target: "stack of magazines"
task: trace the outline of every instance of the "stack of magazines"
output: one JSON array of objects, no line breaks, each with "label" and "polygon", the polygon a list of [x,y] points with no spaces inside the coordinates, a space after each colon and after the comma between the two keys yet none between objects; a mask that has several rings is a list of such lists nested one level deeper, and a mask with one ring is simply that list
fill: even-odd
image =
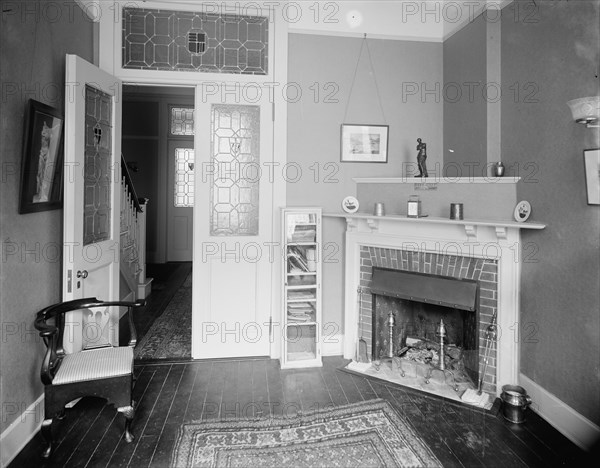
[{"label": "stack of magazines", "polygon": [[299,302],[297,303],[288,303],[288,322],[307,322],[311,320],[314,312],[314,310],[310,303],[304,302]]},{"label": "stack of magazines", "polygon": [[296,225],[291,237],[291,242],[314,242],[316,237],[316,230],[314,225]]}]

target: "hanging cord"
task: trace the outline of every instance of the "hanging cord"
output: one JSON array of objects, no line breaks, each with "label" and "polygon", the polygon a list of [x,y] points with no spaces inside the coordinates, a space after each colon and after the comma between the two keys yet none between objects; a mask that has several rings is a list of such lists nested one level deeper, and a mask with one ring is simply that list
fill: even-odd
[{"label": "hanging cord", "polygon": [[384,111],[379,90],[378,84],[369,47],[367,41],[367,35],[365,32],[361,44],[359,54],[355,68],[351,86],[345,108],[343,122],[346,122],[347,114],[356,78],[361,57],[362,57],[363,47],[366,45],[367,52],[369,60],[369,64],[372,72],[379,105],[383,118],[383,123],[387,122]]}]

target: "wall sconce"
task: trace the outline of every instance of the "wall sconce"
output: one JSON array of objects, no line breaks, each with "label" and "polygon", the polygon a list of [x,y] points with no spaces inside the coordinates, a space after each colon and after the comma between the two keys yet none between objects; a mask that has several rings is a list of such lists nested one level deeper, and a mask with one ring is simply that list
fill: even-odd
[{"label": "wall sconce", "polygon": [[188,167],[190,171],[193,171],[194,169],[195,164],[192,162],[190,163],[188,163]]},{"label": "wall sconce", "polygon": [[599,128],[598,122],[600,119],[600,96],[592,96],[590,97],[581,98],[568,101],[567,104],[571,110],[573,118],[577,123],[585,124],[587,128]]}]

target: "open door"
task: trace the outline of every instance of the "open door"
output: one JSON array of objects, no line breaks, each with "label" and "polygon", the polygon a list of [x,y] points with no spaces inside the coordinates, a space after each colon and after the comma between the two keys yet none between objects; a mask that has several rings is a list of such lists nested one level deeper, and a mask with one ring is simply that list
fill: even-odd
[{"label": "open door", "polygon": [[[75,55],[66,55],[65,117],[65,157],[64,202],[63,301],[93,296],[105,301],[119,300],[120,248],[120,166],[121,144],[121,81]],[[75,352],[84,348],[118,343],[118,329],[119,311],[115,308],[109,311],[96,310],[83,314],[66,316],[68,338],[64,340],[66,352]]]}]

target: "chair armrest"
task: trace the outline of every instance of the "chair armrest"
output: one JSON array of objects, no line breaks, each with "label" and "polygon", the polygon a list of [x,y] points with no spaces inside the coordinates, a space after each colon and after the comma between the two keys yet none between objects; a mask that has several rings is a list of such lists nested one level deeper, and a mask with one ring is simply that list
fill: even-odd
[{"label": "chair armrest", "polygon": [[141,307],[145,305],[145,300],[141,299],[136,301],[133,305],[128,306],[128,320],[130,336],[129,341],[127,345],[133,348],[137,345],[137,332],[134,324],[133,315],[133,310],[137,307]]}]

